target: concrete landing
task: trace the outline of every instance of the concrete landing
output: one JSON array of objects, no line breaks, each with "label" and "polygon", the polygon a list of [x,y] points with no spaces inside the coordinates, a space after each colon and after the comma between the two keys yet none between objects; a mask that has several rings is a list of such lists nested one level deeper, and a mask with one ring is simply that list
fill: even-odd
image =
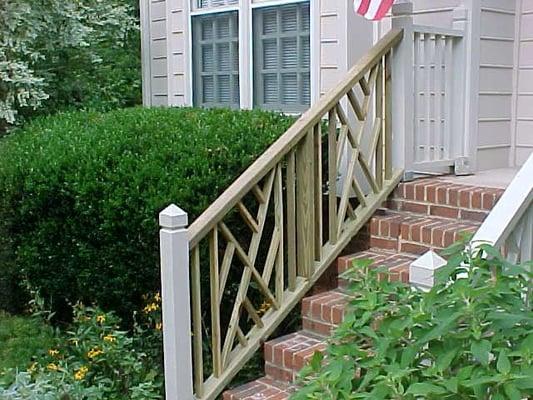
[{"label": "concrete landing", "polygon": [[518,168],[505,168],[501,169],[495,169],[476,172],[474,175],[464,176],[444,176],[440,178],[451,183],[493,188],[506,189],[518,171]]}]

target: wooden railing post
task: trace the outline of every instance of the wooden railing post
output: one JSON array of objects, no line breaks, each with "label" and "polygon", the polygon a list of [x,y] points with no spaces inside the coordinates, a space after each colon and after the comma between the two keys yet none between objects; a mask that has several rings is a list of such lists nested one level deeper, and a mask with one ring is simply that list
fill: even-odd
[{"label": "wooden railing post", "polygon": [[392,113],[393,145],[393,167],[408,170],[414,161],[414,52],[413,5],[411,1],[405,1],[392,6],[392,28],[404,29],[403,38],[393,53],[392,66],[392,104],[394,105]]},{"label": "wooden railing post", "polygon": [[191,338],[190,299],[189,270],[189,239],[187,230],[188,220],[188,214],[175,205],[170,205],[159,214],[159,222],[161,227],[160,237],[163,327],[165,382],[166,400],[194,400],[193,390]]},{"label": "wooden railing post", "polygon": [[469,105],[466,104],[466,96],[470,92],[468,87],[467,54],[467,47],[468,9],[463,6],[456,8],[453,12],[453,28],[464,31],[465,36],[459,39],[454,40],[452,55],[452,73],[447,76],[462,76],[466,79],[454,79],[451,87],[452,93],[452,106],[450,118],[452,119],[451,127],[452,141],[452,145],[450,149],[451,156],[456,160],[455,173],[459,175],[471,174],[472,168],[469,158],[469,149],[471,139],[469,133],[470,120],[472,111]]}]

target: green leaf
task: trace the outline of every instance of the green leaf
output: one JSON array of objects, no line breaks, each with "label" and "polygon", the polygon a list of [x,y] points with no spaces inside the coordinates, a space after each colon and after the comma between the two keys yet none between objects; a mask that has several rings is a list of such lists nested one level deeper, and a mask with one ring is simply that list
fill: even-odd
[{"label": "green leaf", "polygon": [[455,357],[457,353],[457,349],[451,349],[444,354],[445,355],[439,355],[441,356],[437,357],[436,364],[437,369],[441,372],[445,371],[448,368]]},{"label": "green leaf", "polygon": [[411,384],[405,394],[411,394],[415,396],[427,396],[431,394],[437,395],[446,393],[445,389],[439,386],[433,384],[427,383],[415,383]]},{"label": "green leaf", "polygon": [[322,363],[324,357],[322,353],[317,351],[317,352],[314,353],[309,363],[309,364],[314,371],[316,371],[320,370]]},{"label": "green leaf", "polygon": [[509,359],[507,355],[506,354],[505,350],[501,350],[497,362],[497,369],[500,373],[504,374],[508,374],[510,372],[511,368],[511,364]]},{"label": "green leaf", "polygon": [[490,352],[492,348],[492,344],[486,340],[482,340],[480,341],[476,341],[472,343],[471,348],[471,352],[477,361],[484,365],[488,365],[489,363]]},{"label": "green leaf", "polygon": [[453,393],[458,393],[459,379],[456,377],[451,377],[453,378],[446,379],[443,383],[447,390]]},{"label": "green leaf", "polygon": [[510,400],[522,400],[523,396],[522,395],[515,385],[511,383],[505,383],[503,387],[505,393],[509,399]]}]

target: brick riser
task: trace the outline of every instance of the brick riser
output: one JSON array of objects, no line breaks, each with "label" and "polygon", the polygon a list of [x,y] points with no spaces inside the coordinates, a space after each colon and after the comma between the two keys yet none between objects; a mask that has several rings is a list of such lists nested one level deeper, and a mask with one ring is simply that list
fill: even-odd
[{"label": "brick riser", "polygon": [[[300,370],[316,351],[323,351],[326,347],[326,339],[342,321],[348,298],[343,291],[347,283],[339,276],[358,259],[372,259],[375,266],[386,265],[389,269],[388,279],[409,282],[409,265],[418,255],[430,249],[438,251],[458,240],[463,232],[474,233],[502,194],[504,190],[451,184],[442,179],[427,179],[400,184],[386,204],[387,208],[376,213],[368,225],[368,231],[364,235],[368,249],[352,255],[339,257],[328,273],[327,282],[302,301],[302,331],[266,342],[264,348],[266,377],[226,392],[224,400],[287,399],[295,389],[294,382]],[[334,288],[328,291],[316,292],[325,288]]]}]

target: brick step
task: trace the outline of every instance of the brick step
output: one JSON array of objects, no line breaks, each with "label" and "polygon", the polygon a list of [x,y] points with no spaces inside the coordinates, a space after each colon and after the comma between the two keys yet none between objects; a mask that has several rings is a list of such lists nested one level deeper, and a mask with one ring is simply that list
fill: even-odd
[{"label": "brick step", "polygon": [[304,331],[300,331],[266,342],[264,346],[265,370],[266,376],[270,378],[278,381],[291,383],[295,381],[299,372],[316,351],[324,351],[326,347],[325,339],[318,335]]},{"label": "brick step", "polygon": [[391,198],[387,203],[387,207],[394,210],[441,217],[482,222],[499,199],[503,193],[503,189],[464,185],[451,183],[442,178],[431,178],[401,183],[394,192]]},{"label": "brick step", "polygon": [[367,259],[372,260],[374,267],[387,266],[389,270],[388,278],[392,281],[401,281],[405,283],[409,283],[409,266],[417,257],[410,254],[403,254],[376,248],[371,249],[346,256],[339,257],[337,261],[338,281],[338,288],[306,297],[302,301],[302,319],[303,329],[310,332],[327,337],[341,322],[344,314],[348,297],[344,290],[348,283],[341,277],[342,273],[351,267],[354,261]]},{"label": "brick step", "polygon": [[431,249],[438,251],[451,245],[461,238],[461,233],[474,233],[479,227],[481,223],[468,220],[454,220],[440,217],[419,215],[403,212],[398,212],[387,210],[382,214],[374,216],[371,221],[370,228],[370,246],[403,253],[415,254],[419,255]]},{"label": "brick step", "polygon": [[289,398],[292,393],[296,391],[296,386],[266,377],[264,377],[224,392],[223,395],[223,400],[284,400]]}]

